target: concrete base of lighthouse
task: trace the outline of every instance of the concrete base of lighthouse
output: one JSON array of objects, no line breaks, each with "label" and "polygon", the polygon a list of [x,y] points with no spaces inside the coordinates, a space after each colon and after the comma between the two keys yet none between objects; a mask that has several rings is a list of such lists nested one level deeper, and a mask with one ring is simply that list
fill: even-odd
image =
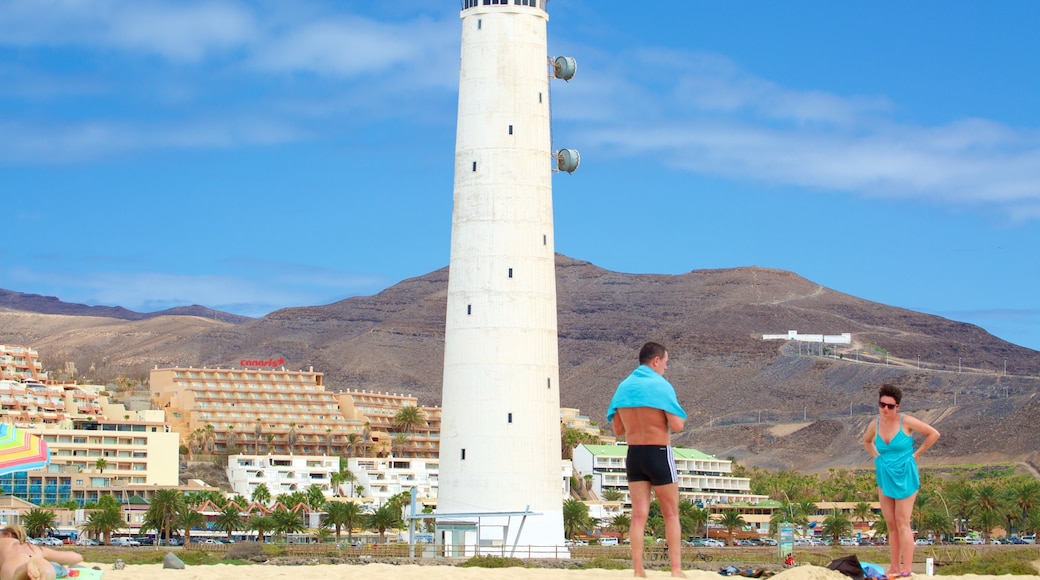
[{"label": "concrete base of lighthouse", "polygon": [[570,558],[569,549],[563,545],[547,545],[537,543],[537,538],[553,537],[557,533],[562,516],[562,511],[550,513],[528,511],[448,514],[436,514],[435,546],[432,551],[436,556],[462,558],[491,555],[505,557],[526,558],[548,558],[563,559]]}]

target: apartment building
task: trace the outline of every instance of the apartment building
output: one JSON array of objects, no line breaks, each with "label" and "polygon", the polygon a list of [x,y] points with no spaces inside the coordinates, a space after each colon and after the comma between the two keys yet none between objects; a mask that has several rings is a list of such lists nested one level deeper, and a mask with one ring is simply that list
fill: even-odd
[{"label": "apartment building", "polygon": [[605,431],[596,423],[591,420],[588,416],[581,414],[580,410],[576,408],[569,408],[563,407],[561,410],[561,423],[564,427],[577,430],[590,436],[595,437],[605,444],[613,444],[616,440],[612,433]]},{"label": "apartment building", "polygon": [[177,487],[179,480],[179,466],[175,458],[178,452],[178,438],[176,433],[169,432],[164,422],[157,420],[154,413],[143,412],[143,418],[135,411],[131,420],[112,420],[102,419],[65,422],[66,425],[35,423],[25,428],[47,441],[51,456],[50,463],[45,469],[17,472],[0,476],[0,487],[7,493],[38,505],[58,503],[74,499],[80,506],[96,502],[101,495],[112,495],[122,500],[138,494],[139,489],[149,490],[157,486]]},{"label": "apartment building", "polygon": [[15,380],[19,381],[28,380],[39,382],[45,382],[48,378],[48,374],[44,372],[42,363],[36,350],[20,345],[0,345],[0,380]]},{"label": "apartment building", "polygon": [[[368,434],[368,445],[362,449],[362,455],[371,456],[381,456],[437,458],[439,454],[439,440],[441,413],[440,407],[428,407],[420,406],[416,397],[409,395],[382,393],[365,390],[347,390],[336,394],[344,417],[351,420],[362,421]],[[417,407],[423,418],[422,424],[412,427],[408,433],[401,433],[394,423],[395,418],[400,410],[408,407]]]},{"label": "apartment building", "polygon": [[199,450],[220,453],[247,452],[282,455],[296,454],[309,455],[336,454],[336,449],[343,447],[349,435],[362,433],[364,422],[357,420],[348,420],[341,411],[336,395],[325,390],[322,372],[308,371],[186,368],[153,369],[150,374],[150,387],[153,408],[165,410],[172,430],[180,434],[182,443],[189,447],[197,443]]},{"label": "apartment building", "polygon": [[[707,507],[740,503],[755,503],[765,501],[769,497],[750,493],[750,479],[732,476],[732,461],[722,460],[692,449],[672,448],[679,477],[679,497]],[[604,490],[613,489],[622,493],[624,503],[630,505],[626,472],[627,444],[615,445],[580,445],[574,450],[573,462],[577,478],[591,473],[593,492],[601,498]]]},{"label": "apartment building", "polygon": [[[326,391],[323,373],[312,371],[288,371],[284,369],[201,369],[177,367],[151,370],[150,387],[153,407],[165,410],[172,429],[180,434],[182,443],[204,452],[288,455],[359,455],[436,457],[438,453],[440,408],[419,407],[416,397],[359,390],[339,392]],[[425,421],[404,434],[394,427],[393,420],[399,410],[413,405],[422,411]]]},{"label": "apartment building", "polygon": [[418,502],[432,507],[436,506],[438,487],[439,460],[435,459],[419,458],[349,458],[346,466],[356,480],[343,486],[348,488],[345,495],[359,495],[376,507],[381,506],[392,497],[403,492],[410,492],[411,488],[416,488]]},{"label": "apartment building", "polygon": [[272,497],[299,491],[305,492],[313,485],[318,486],[326,496],[336,495],[332,485],[332,475],[340,470],[339,457],[323,455],[310,456],[296,455],[257,455],[239,454],[228,457],[227,477],[234,493],[250,498],[257,487],[262,484],[267,488]]}]

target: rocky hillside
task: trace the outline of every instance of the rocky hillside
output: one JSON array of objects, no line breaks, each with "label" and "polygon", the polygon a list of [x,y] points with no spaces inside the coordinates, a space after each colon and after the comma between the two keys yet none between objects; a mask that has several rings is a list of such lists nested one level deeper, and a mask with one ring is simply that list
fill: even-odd
[{"label": "rocky hillside", "polygon": [[[1029,435],[1030,425],[1040,424],[1034,399],[1040,387],[1040,353],[995,338],[978,327],[867,301],[823,287],[789,272],[755,267],[696,271],[681,275],[633,275],[607,271],[586,262],[557,257],[562,403],[601,420],[615,384],[634,366],[637,349],[647,339],[666,343],[671,353],[669,374],[690,417],[682,442],[720,456],[733,456],[753,465],[817,469],[866,461],[858,437],[875,410],[877,387],[883,382],[897,383],[907,390],[906,408],[935,421],[944,436],[929,459],[949,463],[978,460],[1035,462],[1038,448]],[[291,308],[236,324],[209,317],[173,315],[137,320],[8,310],[0,313],[0,340],[37,347],[49,369],[63,369],[67,360],[110,381],[120,374],[143,379],[154,365],[236,366],[241,359],[285,358],[288,368],[312,368],[325,372],[328,389],[356,388],[414,394],[426,405],[438,405],[440,392],[447,268],[400,283],[374,296],[352,298],[329,305]],[[761,335],[789,331],[830,334],[852,333],[854,345],[820,356],[819,347],[781,341],[763,341]]]}]

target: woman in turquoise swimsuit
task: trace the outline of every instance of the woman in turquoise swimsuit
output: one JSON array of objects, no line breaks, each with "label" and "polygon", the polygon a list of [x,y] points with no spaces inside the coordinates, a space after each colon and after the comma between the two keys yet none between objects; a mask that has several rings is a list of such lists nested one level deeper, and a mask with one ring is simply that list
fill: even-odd
[{"label": "woman in turquoise swimsuit", "polygon": [[[879,402],[880,416],[869,424],[864,436],[864,447],[874,459],[881,510],[887,526],[891,560],[888,577],[910,576],[915,544],[910,520],[920,481],[917,466],[917,458],[940,438],[940,433],[933,427],[913,417],[899,413],[902,394],[900,388],[886,384],[879,389]],[[925,439],[915,452],[912,437],[915,432],[924,435]]]}]

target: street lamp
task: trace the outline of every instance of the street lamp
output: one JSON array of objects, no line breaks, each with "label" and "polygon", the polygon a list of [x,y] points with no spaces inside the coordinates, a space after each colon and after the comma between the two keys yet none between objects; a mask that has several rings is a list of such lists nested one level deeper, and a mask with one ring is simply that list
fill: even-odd
[{"label": "street lamp", "polygon": [[957,527],[957,521],[953,519],[948,508],[947,504],[940,491],[936,490],[935,492],[942,502],[948,518],[951,520],[955,527],[954,534],[958,533],[960,531]]}]

